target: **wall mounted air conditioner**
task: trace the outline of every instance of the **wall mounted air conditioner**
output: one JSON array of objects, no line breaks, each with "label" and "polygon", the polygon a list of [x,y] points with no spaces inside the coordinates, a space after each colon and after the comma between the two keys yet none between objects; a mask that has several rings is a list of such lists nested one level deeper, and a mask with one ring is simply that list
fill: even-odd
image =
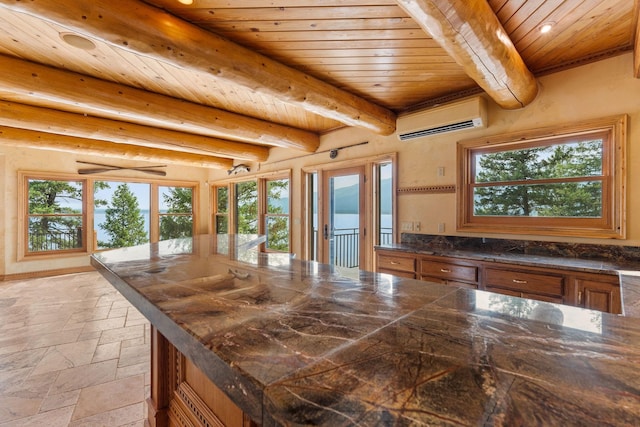
[{"label": "wall mounted air conditioner", "polygon": [[487,108],[485,99],[479,96],[435,107],[426,110],[399,116],[397,120],[397,134],[399,139],[403,141],[472,128],[483,128],[487,126]]}]

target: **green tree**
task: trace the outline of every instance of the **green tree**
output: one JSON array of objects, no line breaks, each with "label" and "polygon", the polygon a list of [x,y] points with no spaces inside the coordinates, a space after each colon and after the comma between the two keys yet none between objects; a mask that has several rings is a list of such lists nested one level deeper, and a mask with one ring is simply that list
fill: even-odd
[{"label": "green tree", "polygon": [[258,196],[257,185],[256,181],[236,182],[237,227],[236,232],[239,234],[258,234],[258,205],[257,200]]},{"label": "green tree", "polygon": [[488,183],[493,185],[476,187],[474,198],[474,215],[569,217],[597,217],[601,216],[602,196],[602,182],[596,179],[589,179],[602,174],[602,140],[558,144],[547,146],[484,154],[478,157],[476,183]]},{"label": "green tree", "polygon": [[266,218],[267,244],[268,249],[285,252],[289,252],[289,210],[288,200],[289,188],[289,179],[281,179],[279,180],[271,180],[267,182],[267,214]]},{"label": "green tree", "polygon": [[144,218],[139,207],[138,201],[126,183],[122,183],[116,189],[111,200],[111,205],[105,210],[105,222],[99,225],[110,238],[109,242],[99,242],[99,247],[114,248],[127,247],[148,242],[148,236],[144,226]]},{"label": "green tree", "polygon": [[163,214],[160,218],[160,239],[162,240],[192,236],[193,232],[192,201],[193,192],[191,188],[171,187],[168,192],[162,194],[164,202],[167,207],[167,212],[163,212]]},{"label": "green tree", "polygon": [[70,206],[73,202],[82,203],[83,188],[81,182],[41,180],[29,180],[29,191],[29,252],[52,250],[62,250],[82,247],[82,209],[75,209]]}]

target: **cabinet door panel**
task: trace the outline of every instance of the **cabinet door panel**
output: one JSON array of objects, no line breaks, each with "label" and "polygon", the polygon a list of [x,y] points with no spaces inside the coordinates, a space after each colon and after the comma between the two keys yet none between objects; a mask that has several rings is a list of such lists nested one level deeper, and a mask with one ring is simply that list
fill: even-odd
[{"label": "cabinet door panel", "polygon": [[621,304],[620,287],[616,284],[590,280],[578,279],[576,281],[578,292],[578,305],[588,309],[592,309],[619,314],[621,311]]}]

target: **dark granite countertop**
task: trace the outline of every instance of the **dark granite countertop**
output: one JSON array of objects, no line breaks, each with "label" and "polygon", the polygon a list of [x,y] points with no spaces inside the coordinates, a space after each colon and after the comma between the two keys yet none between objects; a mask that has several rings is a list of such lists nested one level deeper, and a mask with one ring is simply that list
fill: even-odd
[{"label": "dark granite countertop", "polygon": [[419,245],[399,243],[401,244],[390,244],[377,246],[376,248],[418,254],[443,256],[455,258],[461,258],[526,266],[567,269],[591,273],[617,275],[620,270],[640,269],[640,264],[636,262],[627,262],[593,259],[582,259],[573,257],[547,256],[504,252],[500,253],[477,250],[454,250],[443,248],[425,248]]},{"label": "dark granite countertop", "polygon": [[330,266],[298,260],[283,254],[260,254],[250,245],[229,244],[213,236],[199,236],[192,239],[180,239],[93,254],[91,263],[185,355],[256,421],[266,425],[386,426],[397,425],[640,425],[640,320],[616,315],[361,271],[358,279],[344,278]]}]

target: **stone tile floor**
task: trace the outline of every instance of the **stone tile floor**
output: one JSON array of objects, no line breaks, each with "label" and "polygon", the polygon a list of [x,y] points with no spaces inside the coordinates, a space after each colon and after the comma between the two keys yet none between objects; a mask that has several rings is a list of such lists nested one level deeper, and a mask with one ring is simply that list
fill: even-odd
[{"label": "stone tile floor", "polygon": [[147,410],[145,400],[149,392],[149,325],[145,318],[124,299],[99,273],[93,272],[36,279],[0,282],[0,426],[45,426],[49,427],[66,426],[143,426]]}]

